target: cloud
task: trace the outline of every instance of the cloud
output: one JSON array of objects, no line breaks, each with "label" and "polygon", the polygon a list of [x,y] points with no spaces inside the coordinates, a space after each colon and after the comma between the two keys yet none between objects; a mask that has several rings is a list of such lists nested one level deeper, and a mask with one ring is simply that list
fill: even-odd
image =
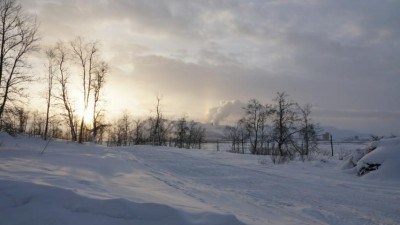
[{"label": "cloud", "polygon": [[233,123],[243,116],[243,109],[246,105],[246,104],[238,100],[234,100],[230,101],[227,101],[221,102],[219,106],[211,108],[208,112],[207,121],[216,125],[218,125],[221,123]]},{"label": "cloud", "polygon": [[400,118],[400,111],[394,111],[372,110],[348,110],[328,109],[316,108],[314,114],[315,116],[322,117],[344,118],[353,118],[374,119],[385,119],[392,120]]},{"label": "cloud", "polygon": [[324,124],[333,124],[337,127],[356,130],[361,131],[368,133],[381,134],[387,135],[393,133],[398,135],[398,128],[400,125],[400,111],[393,111],[376,108],[369,110],[361,110],[339,109],[325,109],[316,107],[313,111],[313,116],[315,120]]},{"label": "cloud", "polygon": [[[367,110],[400,111],[399,104],[393,104],[393,99],[399,99],[400,71],[400,2],[388,0],[349,1],[345,0],[329,1],[310,0],[300,1],[253,0],[209,1],[164,0],[156,1],[140,0],[62,1],[20,0],[27,10],[38,15],[44,42],[53,42],[59,39],[68,40],[78,35],[101,41],[105,56],[109,60],[113,73],[109,82],[118,87],[113,87],[113,99],[123,95],[128,102],[135,97],[141,99],[134,104],[138,108],[147,101],[152,101],[155,92],[163,93],[170,111],[186,112],[199,118],[224,99],[235,99],[244,102],[252,97],[266,103],[272,99],[277,91],[285,91],[296,101],[302,104],[309,103],[321,108],[331,109]],[[349,113],[349,117],[366,118]],[[387,122],[386,127],[394,127]],[[332,114],[340,115],[332,110]],[[320,113],[328,118],[328,114]]]}]

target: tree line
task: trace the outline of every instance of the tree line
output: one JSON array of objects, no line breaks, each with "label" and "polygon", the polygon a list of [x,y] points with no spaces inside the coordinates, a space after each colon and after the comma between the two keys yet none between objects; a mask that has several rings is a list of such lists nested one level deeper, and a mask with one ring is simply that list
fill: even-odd
[{"label": "tree line", "polygon": [[[109,122],[103,121],[94,140],[93,133],[87,132],[92,129],[85,128],[85,141],[90,141],[99,144],[106,145],[110,147],[117,146],[147,145],[164,146],[191,149],[201,149],[204,142],[205,144],[205,135],[206,129],[201,126],[201,124],[192,120],[188,121],[187,117],[183,116],[176,120],[168,119],[164,118],[161,108],[161,98],[158,96],[155,106],[156,111],[146,118],[135,117],[125,109],[121,115]],[[11,125],[9,129],[2,129],[13,135],[24,133],[33,136],[38,136],[44,139],[49,138],[67,139],[78,143],[78,141],[71,136],[71,127],[68,126],[68,114],[53,115],[47,122],[47,113],[41,113],[36,110],[31,112],[19,107],[17,113],[13,114],[9,121]],[[79,121],[75,120],[74,127],[78,127]]]},{"label": "tree line", "polygon": [[312,105],[308,104],[302,106],[291,100],[285,92],[278,92],[276,97],[273,100],[273,104],[263,104],[255,99],[251,99],[244,108],[244,116],[233,126],[227,126],[226,129],[229,139],[232,144],[232,151],[238,153],[245,153],[246,149],[246,144],[249,144],[249,150],[251,154],[262,155],[270,155],[275,163],[289,159],[293,159],[297,156],[304,158],[309,157],[312,152],[317,150],[317,138],[319,129],[317,124],[312,121],[311,114]]},{"label": "tree line", "polygon": [[108,133],[106,142],[107,146],[124,146],[149,144],[159,146],[166,146],[191,149],[201,149],[202,145],[205,141],[205,134],[206,130],[198,123],[192,120],[188,122],[186,116],[182,116],[179,120],[172,120],[164,118],[161,110],[160,103],[161,98],[158,97],[155,106],[155,112],[147,118],[134,118],[128,111],[124,111],[114,124],[116,124],[108,128]]}]

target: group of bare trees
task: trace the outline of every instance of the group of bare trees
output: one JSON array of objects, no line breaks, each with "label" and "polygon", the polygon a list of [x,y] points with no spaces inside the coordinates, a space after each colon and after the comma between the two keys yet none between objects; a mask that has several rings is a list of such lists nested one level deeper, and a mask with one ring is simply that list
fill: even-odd
[{"label": "group of bare trees", "polygon": [[[109,69],[108,64],[101,59],[99,43],[94,41],[86,41],[83,37],[78,37],[73,40],[65,42],[60,41],[45,50],[46,59],[45,82],[47,88],[45,93],[46,105],[46,112],[42,123],[38,116],[33,117],[32,126],[35,134],[40,133],[46,140],[48,136],[53,136],[54,132],[48,131],[62,120],[67,125],[71,139],[80,143],[87,140],[97,140],[99,132],[107,125],[101,121],[104,119],[104,109],[102,105],[102,92]],[[24,101],[27,97],[24,91],[31,82],[37,79],[28,61],[28,57],[31,53],[39,51],[38,42],[40,38],[38,34],[38,25],[35,17],[31,16],[24,12],[21,5],[15,0],[0,0],[0,130],[6,130],[10,132],[22,132],[22,127],[21,118],[17,118],[19,112],[24,106]],[[77,91],[71,89],[71,79],[77,80],[77,76],[81,82],[80,96],[76,96]],[[82,114],[77,116],[76,101],[82,102]],[[94,118],[86,118],[89,108]],[[91,121],[90,125],[85,121]]]},{"label": "group of bare trees", "polygon": [[196,148],[201,149],[205,136],[205,129],[197,123],[193,121],[188,122],[185,116],[178,120],[173,120],[164,118],[161,107],[161,97],[157,96],[153,114],[147,118],[143,119],[138,118],[134,119],[132,115],[128,111],[124,111],[120,117],[116,121],[113,126],[108,127],[107,132],[108,135],[107,146],[119,146],[142,145],[147,144],[161,146],[174,146],[180,148],[184,148],[191,149]]},{"label": "group of bare trees", "polygon": [[[102,93],[108,71],[108,67],[107,63],[101,60],[99,47],[97,42],[91,41],[85,41],[83,37],[78,37],[73,40],[68,42],[59,41],[54,46],[50,47],[46,50],[47,64],[47,82],[48,86],[46,99],[47,101],[46,122],[45,127],[48,126],[50,110],[51,107],[55,108],[54,112],[61,112],[61,116],[67,125],[72,141],[77,141],[81,143],[88,140],[98,141],[99,130],[106,126],[102,122],[104,109],[99,105],[101,100]],[[73,101],[79,101],[79,99],[73,99],[71,92],[71,75],[77,76],[81,82],[81,101],[83,104],[83,111],[79,118],[76,113],[76,106]],[[86,118],[89,106],[92,105],[93,113],[92,111],[93,118]],[[91,119],[93,124],[86,124],[85,119]],[[43,137],[47,138],[47,128]],[[54,98],[55,103],[51,104],[52,98]],[[72,69],[79,72],[72,73]]]},{"label": "group of bare trees", "polygon": [[[152,117],[145,119],[134,118],[128,111],[124,111],[120,117],[116,121],[113,126],[110,126],[107,133],[108,134],[107,145],[110,146],[122,146],[141,145],[148,144],[161,146],[162,145],[166,145],[168,138],[165,134],[167,134],[166,129],[167,121],[161,120],[157,123],[155,122],[156,118]],[[160,131],[154,131],[158,129]],[[157,137],[157,142],[155,141]]]},{"label": "group of bare trees", "polygon": [[204,141],[206,129],[199,125],[199,124],[192,120],[189,123],[184,115],[182,118],[177,121],[174,122],[174,142],[176,147],[181,148],[188,148],[186,149],[195,148],[201,149],[201,146]]},{"label": "group of bare trees", "polygon": [[245,116],[238,121],[235,126],[227,126],[228,135],[232,143],[232,151],[240,153],[245,153],[245,145],[249,142],[249,150],[251,154],[264,155],[271,155],[274,161],[279,161],[287,159],[293,159],[297,154],[303,158],[309,156],[311,152],[317,150],[317,145],[318,125],[312,121],[311,115],[311,105],[302,106],[289,99],[288,95],[284,92],[280,93],[278,92],[276,97],[273,101],[273,105],[263,104],[254,98],[250,100],[244,110]]}]

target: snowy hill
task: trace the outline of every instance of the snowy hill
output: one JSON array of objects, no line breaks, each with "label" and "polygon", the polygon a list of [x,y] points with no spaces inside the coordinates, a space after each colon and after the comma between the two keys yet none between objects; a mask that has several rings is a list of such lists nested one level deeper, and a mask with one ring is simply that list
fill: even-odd
[{"label": "snowy hill", "polygon": [[400,198],[399,179],[381,180],[357,177],[354,173],[347,173],[340,169],[342,162],[334,159],[309,162],[294,162],[283,165],[272,165],[268,157],[232,154],[225,152],[173,149],[161,147],[139,146],[120,148],[107,148],[90,144],[80,145],[63,141],[51,141],[44,154],[39,153],[47,143],[39,139],[22,137],[13,138],[0,133],[0,225],[27,224],[142,224],[146,225],[161,224],[247,224],[251,225],[282,224],[400,224],[400,216],[398,202]]}]

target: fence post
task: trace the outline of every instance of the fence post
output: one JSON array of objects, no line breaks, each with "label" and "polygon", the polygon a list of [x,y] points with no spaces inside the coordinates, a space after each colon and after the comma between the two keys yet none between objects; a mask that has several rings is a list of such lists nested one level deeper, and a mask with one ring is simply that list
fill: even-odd
[{"label": "fence post", "polygon": [[330,135],[330,139],[331,149],[331,156],[333,157],[334,156],[333,147],[332,135]]}]

